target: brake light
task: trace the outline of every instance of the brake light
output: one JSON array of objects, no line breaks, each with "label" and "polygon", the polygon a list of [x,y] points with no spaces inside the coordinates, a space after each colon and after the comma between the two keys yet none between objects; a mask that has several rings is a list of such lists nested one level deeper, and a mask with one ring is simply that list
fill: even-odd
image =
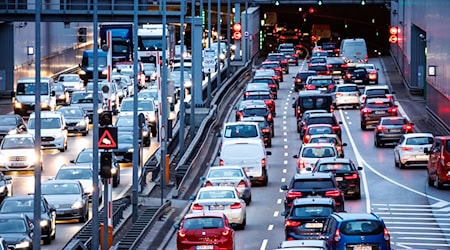
[{"label": "brake light", "polygon": [[269,113],[267,119],[268,121],[272,121],[273,119],[273,117],[271,113]]},{"label": "brake light", "polygon": [[376,128],[377,131],[380,132],[384,131],[385,129],[385,127],[380,125],[379,124]]},{"label": "brake light", "polygon": [[290,220],[286,220],[285,223],[285,227],[297,227],[301,225],[301,222]]},{"label": "brake light", "polygon": [[390,113],[397,113],[397,108],[391,108],[387,111]]},{"label": "brake light", "polygon": [[390,236],[389,232],[387,228],[384,228],[384,238],[386,241],[386,246],[390,246]]},{"label": "brake light", "polygon": [[343,64],[339,67],[344,68],[348,68],[348,65],[347,64]]},{"label": "brake light", "polygon": [[277,87],[276,84],[269,84],[269,87],[272,88],[276,88]]},{"label": "brake light", "polygon": [[222,166],[224,165],[224,162],[221,158],[219,161],[219,165]]},{"label": "brake light", "polygon": [[226,229],[227,230],[222,231],[222,235],[225,236],[226,236],[230,234],[230,230]]},{"label": "brake light", "polygon": [[391,95],[386,95],[387,98],[391,100],[393,100],[393,96]]},{"label": "brake light", "polygon": [[297,78],[296,77],[295,82],[300,83],[302,82],[302,79],[301,78]]},{"label": "brake light", "polygon": [[368,56],[367,54],[364,61],[367,63],[368,61]]},{"label": "brake light", "polygon": [[284,64],[289,62],[288,61],[288,60],[285,59],[280,62]]},{"label": "brake light", "polygon": [[[329,89],[333,89],[334,88],[334,84],[330,84],[332,85],[328,85],[327,88]],[[328,71],[328,73],[329,73],[329,72]]]},{"label": "brake light", "polygon": [[210,187],[214,185],[209,181],[207,181],[204,185],[204,187]]},{"label": "brake light", "polygon": [[179,230],[178,233],[179,236],[181,237],[185,237],[186,235],[184,231],[183,230]]},{"label": "brake light", "polygon": [[366,96],[362,96],[362,102],[365,102],[366,98]]},{"label": "brake light", "polygon": [[245,188],[246,186],[246,182],[242,180],[238,183],[237,187],[240,188]]},{"label": "brake light", "polygon": [[310,135],[305,135],[304,138],[304,143],[308,143],[311,137]]},{"label": "brake light", "polygon": [[327,191],[325,194],[325,196],[330,197],[337,197],[341,196],[341,191],[339,190],[333,190],[331,191]]},{"label": "brake light", "polygon": [[198,204],[193,204],[191,208],[193,210],[203,210],[203,206]]},{"label": "brake light", "polygon": [[304,161],[300,160],[297,161],[298,168],[305,168],[305,164]]},{"label": "brake light", "polygon": [[261,164],[262,168],[265,168],[266,166],[266,158],[264,158],[261,160]]},{"label": "brake light", "polygon": [[339,244],[339,242],[341,238],[340,234],[340,230],[338,228],[335,232],[333,239],[335,247],[336,246],[340,245]]},{"label": "brake light", "polygon": [[302,197],[302,193],[298,191],[289,191],[286,193],[286,197],[290,199],[293,199]]},{"label": "brake light", "polygon": [[333,50],[336,52],[339,52],[340,50],[341,49],[337,48]]},{"label": "brake light", "polygon": [[331,68],[334,67],[330,64],[327,64],[326,66],[327,68]]},{"label": "brake light", "polygon": [[358,174],[354,173],[354,174],[346,176],[344,176],[344,179],[349,180],[359,179],[358,178]]},{"label": "brake light", "polygon": [[238,209],[242,208],[242,204],[237,202],[238,203],[235,203],[231,205],[230,204],[230,209]]},{"label": "brake light", "polygon": [[360,111],[364,114],[368,114],[371,113],[371,110],[367,108],[364,108]]},{"label": "brake light", "polygon": [[374,80],[376,80],[377,77],[375,73],[370,73],[369,75],[369,79]]},{"label": "brake light", "polygon": [[332,126],[332,129],[335,131],[339,131],[340,130],[340,126]]},{"label": "brake light", "polygon": [[262,129],[262,133],[268,133],[271,131],[267,128],[263,128],[265,129]]},{"label": "brake light", "polygon": [[346,73],[346,78],[349,79],[352,77],[352,74],[348,73],[347,75]]},{"label": "brake light", "polygon": [[316,86],[309,84],[310,85],[306,85],[306,89],[309,90],[315,90],[316,88]]},{"label": "brake light", "polygon": [[400,149],[404,151],[409,151],[413,149],[414,148],[410,147],[405,146]]},{"label": "brake light", "polygon": [[249,92],[247,91],[243,94],[247,97],[249,94]]},{"label": "brake light", "polygon": [[408,131],[412,131],[413,127],[411,126],[413,125],[407,124],[403,126],[403,129],[408,132]]}]

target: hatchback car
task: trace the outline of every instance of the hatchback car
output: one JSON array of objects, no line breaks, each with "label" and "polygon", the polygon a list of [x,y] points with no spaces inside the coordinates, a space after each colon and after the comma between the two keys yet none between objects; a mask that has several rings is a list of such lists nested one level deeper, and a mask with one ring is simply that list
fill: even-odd
[{"label": "hatchback car", "polygon": [[310,142],[310,139],[312,135],[332,134],[335,134],[335,132],[330,124],[310,124],[312,125],[308,125],[304,130],[303,143],[306,144]]},{"label": "hatchback car", "polygon": [[269,87],[267,83],[261,82],[263,83],[259,82],[257,83],[249,82],[244,89],[243,94],[244,94],[244,98],[251,92],[268,91],[272,91],[270,87]]},{"label": "hatchback car", "polygon": [[281,65],[279,61],[265,61],[260,65],[260,69],[273,69],[275,72],[278,78],[279,82],[283,82],[284,81],[283,74],[283,70]]},{"label": "hatchback car", "polygon": [[365,64],[356,63],[355,66],[357,67],[361,67],[366,69],[369,75],[369,84],[379,85],[378,84],[378,73],[379,69],[374,66],[376,65],[369,63],[363,63]]},{"label": "hatchback car", "polygon": [[33,171],[39,167],[42,169],[42,153],[40,159],[36,156],[35,151],[35,143],[34,136],[30,134],[11,134],[4,137],[0,144],[0,170],[5,171],[13,171],[22,170],[26,171],[30,170]]},{"label": "hatchback car", "polygon": [[367,249],[389,250],[391,249],[389,232],[382,218],[373,213],[354,213],[346,212],[344,213],[340,212],[331,214],[324,225],[323,234],[332,250],[351,249]]},{"label": "hatchback car", "polygon": [[175,224],[174,226],[177,231],[177,238],[176,242],[178,250],[199,249],[235,249],[235,233],[227,217],[224,213],[218,212],[211,212],[207,211],[202,213],[186,214],[179,224]]},{"label": "hatchback car", "polygon": [[266,61],[279,61],[282,69],[284,73],[289,74],[289,64],[288,60],[285,55],[286,54],[279,52],[281,53],[269,53],[266,58]]},{"label": "hatchback car", "polygon": [[334,89],[332,90],[333,102],[334,106],[337,108],[341,106],[350,106],[354,108],[359,108],[360,104],[360,91],[357,85],[355,84],[338,84],[340,85],[335,85]]},{"label": "hatchback car", "polygon": [[307,78],[310,76],[316,76],[317,74],[317,72],[313,70],[308,70],[306,71],[301,71],[296,74],[297,75],[293,77],[294,79],[294,89],[297,93],[299,90],[303,90],[306,83]]},{"label": "hatchback car", "polygon": [[359,67],[351,67],[353,68],[348,68],[347,72],[344,76],[344,82],[347,83],[352,83],[362,85],[360,84],[365,85],[369,84],[369,74],[365,68]]},{"label": "hatchback car", "polygon": [[390,87],[387,85],[376,85],[374,86],[366,86],[360,96],[360,104],[363,104],[367,98],[372,97],[370,96],[376,97],[387,98],[393,100],[394,100],[394,98],[393,94],[395,94],[395,91],[391,91]]},{"label": "hatchback car", "polygon": [[371,98],[366,100],[362,107],[360,111],[360,126],[362,130],[366,130],[367,126],[374,125],[378,124],[382,117],[390,117],[394,116],[394,117],[398,115],[398,110],[397,106],[391,99],[385,98]]},{"label": "hatchback car", "polygon": [[62,107],[56,110],[62,114],[63,114],[66,124],[68,132],[69,133],[80,133],[84,136],[88,135],[89,133],[89,116],[87,112],[83,109],[80,107],[75,107],[70,106],[68,107]]},{"label": "hatchback car", "polygon": [[276,99],[278,98],[278,89],[279,87],[276,82],[273,78],[268,76],[269,77],[256,77],[252,78],[251,82],[254,83],[266,83],[269,87],[273,95],[275,100]]},{"label": "hatchback car", "polygon": [[314,165],[318,159],[322,158],[326,158],[333,159],[339,157],[335,147],[333,143],[310,143],[304,144],[300,147],[299,153],[292,157],[297,159],[297,173],[309,173]]},{"label": "hatchback car", "polygon": [[279,78],[275,70],[275,69],[268,68],[266,69],[258,69],[254,71],[252,76],[253,78],[264,77],[270,77],[274,80],[276,84],[278,89],[279,89]]},{"label": "hatchback car", "polygon": [[327,61],[326,57],[313,57],[315,58],[311,58],[308,63],[308,70],[312,70],[316,71],[318,75],[328,75],[329,73],[327,66]]},{"label": "hatchback car", "polygon": [[337,211],[336,205],[334,199],[330,198],[323,198],[316,197],[312,198],[299,198],[294,200],[291,207],[288,211],[283,211],[281,214],[285,216],[285,239],[289,241],[303,239],[318,239],[320,237],[324,223],[328,216]]},{"label": "hatchback car", "polygon": [[399,167],[401,169],[407,166],[426,166],[429,159],[428,155],[424,153],[425,149],[429,150],[433,143],[434,136],[430,133],[409,133],[401,136],[399,143],[395,146],[394,151],[394,159],[395,167]]},{"label": "hatchback car", "polygon": [[268,122],[266,118],[262,116],[248,116],[250,117],[245,117],[240,121],[249,122],[254,122],[258,123],[260,128],[264,143],[266,147],[271,147],[272,145],[272,138],[274,135],[274,128],[273,123]]},{"label": "hatchback car", "polygon": [[[33,236],[34,225],[32,220],[28,216],[24,214],[0,214],[0,231],[1,239],[6,244],[0,243],[0,249],[3,250],[13,249],[16,250],[32,250],[33,248],[32,242]],[[5,248],[5,244],[7,247]]]},{"label": "hatchback car", "polygon": [[383,146],[387,143],[398,143],[398,142],[403,134],[412,133],[414,129],[414,124],[410,122],[404,117],[382,117],[379,123],[376,127],[374,131],[374,145],[377,147]]},{"label": "hatchback car", "polygon": [[300,137],[303,138],[305,133],[306,133],[306,128],[311,125],[326,124],[331,125],[332,127],[332,132],[336,134],[341,138],[342,134],[341,127],[342,122],[337,120],[336,116],[333,113],[329,112],[330,113],[316,112],[318,113],[310,114],[307,118],[306,117],[300,125],[299,123],[300,129]]},{"label": "hatchback car", "polygon": [[348,68],[348,66],[344,59],[340,57],[327,57],[327,67],[329,71],[330,75],[331,75],[335,78],[341,79],[345,74]]},{"label": "hatchback car", "polygon": [[205,177],[201,177],[202,182],[204,187],[213,186],[231,186],[235,187],[238,191],[241,198],[249,205],[252,199],[251,190],[251,181],[241,166],[214,166],[210,167]]},{"label": "hatchback car", "polygon": [[272,113],[265,103],[261,103],[263,104],[251,104],[247,105],[241,110],[240,114],[239,121],[249,117],[260,116],[264,117],[267,122],[271,124],[271,129],[272,137],[275,133],[274,128],[274,117]]},{"label": "hatchback car", "polygon": [[202,214],[203,212],[208,211],[221,212],[225,214],[229,221],[233,225],[239,229],[245,229],[246,223],[246,204],[244,200],[240,199],[239,194],[235,187],[225,186],[214,186],[210,187],[204,187],[200,188],[200,189],[195,197],[190,197],[192,201],[190,208],[190,213],[198,213]]},{"label": "hatchback car", "polygon": [[450,186],[450,136],[436,136],[430,149],[425,148],[423,152],[429,155],[429,160],[427,166],[427,182],[429,186],[434,186],[438,189],[442,189],[446,184]]},{"label": "hatchback car", "polygon": [[340,189],[343,191],[345,196],[351,197],[357,199],[361,199],[361,194],[360,175],[359,170],[362,170],[364,168],[355,165],[353,161],[347,158],[339,159],[340,158],[330,159],[324,159],[322,158],[317,161],[312,170],[313,173],[318,172],[329,172],[333,173]]},{"label": "hatchback car", "polygon": [[99,202],[101,202],[103,197],[103,184],[100,180],[97,187],[94,187],[93,180],[94,173],[92,167],[89,165],[62,165],[59,169],[55,177],[49,179],[54,180],[74,180],[78,181],[82,184],[84,192],[87,194],[90,201],[92,200],[94,189],[98,189],[99,198]]}]

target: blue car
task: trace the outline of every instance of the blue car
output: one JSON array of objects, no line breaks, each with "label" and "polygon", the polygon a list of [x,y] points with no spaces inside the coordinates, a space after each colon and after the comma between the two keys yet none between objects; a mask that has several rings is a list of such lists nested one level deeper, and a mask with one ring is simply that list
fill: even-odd
[{"label": "blue car", "polygon": [[341,212],[337,213],[333,213],[327,220],[323,229],[323,236],[327,239],[329,248],[333,250],[344,249],[370,249],[389,250],[391,249],[390,242],[390,235],[383,220],[378,216],[373,213],[352,213]]}]

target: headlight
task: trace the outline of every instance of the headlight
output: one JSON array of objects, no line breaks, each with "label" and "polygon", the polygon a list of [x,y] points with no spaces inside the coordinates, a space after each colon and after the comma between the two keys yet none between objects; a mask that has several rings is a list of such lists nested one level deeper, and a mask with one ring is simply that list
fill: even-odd
[{"label": "headlight", "polygon": [[79,75],[85,75],[87,73],[83,70],[80,70],[79,73]]},{"label": "headlight", "polygon": [[142,134],[142,136],[145,137],[149,136],[148,135],[148,131],[144,131],[143,129]]},{"label": "headlight", "polygon": [[83,120],[79,122],[78,121],[77,126],[86,126],[86,122]]},{"label": "headlight", "polygon": [[88,186],[90,187],[86,187],[85,190],[86,193],[93,193],[93,186]]},{"label": "headlight", "polygon": [[191,88],[192,86],[192,81],[185,81],[184,84],[185,88]]},{"label": "headlight", "polygon": [[129,148],[128,151],[129,152],[133,152],[135,150],[133,148]]},{"label": "headlight", "polygon": [[19,102],[15,102],[14,105],[14,107],[19,109],[22,108],[22,104]]},{"label": "headlight", "polygon": [[99,108],[97,111],[98,115],[99,114],[103,113],[103,108]]},{"label": "headlight", "polygon": [[226,55],[222,53],[222,54],[219,55],[219,57],[222,61],[223,60],[226,58]]},{"label": "headlight", "polygon": [[83,207],[83,203],[80,201],[76,201],[72,204],[71,208],[74,209],[78,209]]},{"label": "headlight", "polygon": [[6,186],[0,186],[0,193],[3,193],[5,190]]},{"label": "headlight", "polygon": [[230,49],[231,47],[231,50],[235,51],[233,50],[236,50],[236,45],[232,44],[234,45],[231,45]]},{"label": "headlight", "polygon": [[7,161],[7,156],[3,155],[0,155],[0,164],[2,164],[2,165],[6,163]]},{"label": "headlight", "polygon": [[29,165],[33,164],[37,162],[37,157],[34,153],[32,154],[27,156],[26,159],[26,163]]},{"label": "headlight", "polygon": [[17,134],[17,130],[16,129],[12,129],[7,133],[10,134]]},{"label": "headlight", "polygon": [[66,95],[64,94],[60,94],[58,98],[59,99],[65,99],[66,97]]},{"label": "headlight", "polygon": [[49,106],[47,102],[42,102],[41,105],[42,108],[47,108]]},{"label": "headlight", "polygon": [[108,70],[106,69],[102,71],[103,76],[104,75],[107,75],[108,74]]},{"label": "headlight", "polygon": [[47,226],[49,224],[47,220],[41,220],[40,222],[40,226],[43,227]]},{"label": "headlight", "polygon": [[117,173],[117,169],[114,167],[112,168],[111,169],[111,174],[113,175]]},{"label": "headlight", "polygon": [[22,241],[24,242],[17,243],[15,246],[15,248],[28,248],[30,245],[31,244],[27,241]]}]

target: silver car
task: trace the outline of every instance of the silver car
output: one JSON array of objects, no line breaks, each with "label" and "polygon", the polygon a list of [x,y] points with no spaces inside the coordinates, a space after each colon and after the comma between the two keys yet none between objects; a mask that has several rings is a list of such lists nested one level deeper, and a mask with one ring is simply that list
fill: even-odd
[{"label": "silver car", "polygon": [[339,85],[335,85],[333,92],[332,91],[333,103],[336,108],[342,106],[351,106],[357,109],[360,105],[360,92],[358,86],[355,84],[337,84]]},{"label": "silver car", "polygon": [[409,133],[407,134],[403,134],[399,142],[394,149],[394,159],[395,167],[403,168],[407,166],[426,166],[429,160],[429,156],[423,152],[425,148],[431,149],[430,148],[432,144],[434,136],[430,133]]},{"label": "silver car", "polygon": [[230,186],[234,187],[238,190],[240,198],[244,200],[248,206],[250,203],[252,198],[251,193],[251,181],[241,166],[212,166],[209,170],[206,176],[201,178],[204,187],[215,186]]}]

